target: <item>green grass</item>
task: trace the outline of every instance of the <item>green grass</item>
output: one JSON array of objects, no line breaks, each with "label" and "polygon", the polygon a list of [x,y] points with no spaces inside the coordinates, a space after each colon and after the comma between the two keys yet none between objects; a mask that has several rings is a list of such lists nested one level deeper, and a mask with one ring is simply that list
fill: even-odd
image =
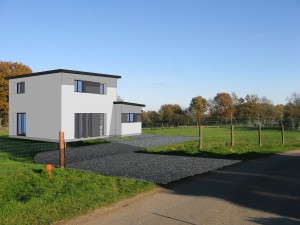
[{"label": "green grass", "polygon": [[[139,181],[136,180],[102,175],[94,173],[67,169],[54,168],[52,179],[48,179],[48,174],[45,166],[32,163],[33,157],[37,152],[45,150],[48,146],[50,151],[53,143],[13,139],[7,138],[2,136],[0,140],[0,224],[5,225],[48,224],[82,214],[97,208],[106,206],[121,200],[152,189],[156,187],[154,183]],[[72,143],[72,147],[107,142],[102,139],[95,139],[76,144]],[[5,136],[8,132],[2,132]],[[17,161],[11,159],[17,159],[23,162]]]},{"label": "green grass", "polygon": [[[152,148],[147,150],[148,153],[158,154],[185,155],[201,157],[207,157],[224,158],[245,160],[266,155],[268,154],[290,150],[300,149],[300,144],[299,140],[300,136],[300,132],[292,131],[285,131],[285,145],[281,145],[281,131],[276,127],[262,129],[262,146],[258,146],[258,133],[257,128],[253,127],[248,128],[246,127],[239,127],[235,129],[235,146],[231,147],[231,132],[229,127],[203,127],[203,150],[199,151],[197,147],[198,145],[198,140],[174,144],[167,146]],[[173,128],[167,129],[143,130],[143,134],[177,135],[180,136],[198,136],[198,128],[194,127],[188,128]]]},{"label": "green grass", "polygon": [[0,130],[0,136],[3,137],[8,136],[8,129],[7,128],[3,128],[1,129]]},{"label": "green grass", "polygon": [[101,175],[93,173],[66,169],[53,168],[53,178],[49,180],[45,166],[31,163],[18,162],[9,159],[6,153],[0,152],[0,224],[6,225],[13,224],[51,224],[52,222],[68,218],[85,213],[93,209],[109,205],[122,199],[153,189],[156,186],[153,183]]}]

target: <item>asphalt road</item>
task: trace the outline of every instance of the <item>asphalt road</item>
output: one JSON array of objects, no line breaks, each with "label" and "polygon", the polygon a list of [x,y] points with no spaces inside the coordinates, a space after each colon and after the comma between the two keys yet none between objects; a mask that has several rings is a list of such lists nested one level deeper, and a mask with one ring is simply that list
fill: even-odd
[{"label": "asphalt road", "polygon": [[169,184],[154,192],[139,196],[135,198],[123,201],[111,207],[97,210],[91,213],[59,224],[83,224],[92,225],[105,224],[110,225],[121,224],[125,225],[130,224],[170,224],[174,225],[179,224],[267,224],[289,225],[294,224],[300,224],[300,151],[294,151],[289,153],[274,155],[267,157],[252,160],[214,171]]}]

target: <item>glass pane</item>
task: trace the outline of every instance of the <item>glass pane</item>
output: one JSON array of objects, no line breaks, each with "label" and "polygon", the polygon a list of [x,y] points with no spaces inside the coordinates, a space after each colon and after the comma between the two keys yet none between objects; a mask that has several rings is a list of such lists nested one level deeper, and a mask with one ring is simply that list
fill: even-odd
[{"label": "glass pane", "polygon": [[78,87],[78,92],[83,92],[83,82],[82,81],[78,81],[78,85],[77,89]]},{"label": "glass pane", "polygon": [[21,84],[19,83],[17,83],[17,94],[20,94],[21,90]]},{"label": "glass pane", "polygon": [[104,84],[100,84],[100,94],[104,94]]},{"label": "glass pane", "polygon": [[75,79],[74,86],[74,91],[77,92],[78,91],[77,84],[78,86],[78,81],[76,80]]}]

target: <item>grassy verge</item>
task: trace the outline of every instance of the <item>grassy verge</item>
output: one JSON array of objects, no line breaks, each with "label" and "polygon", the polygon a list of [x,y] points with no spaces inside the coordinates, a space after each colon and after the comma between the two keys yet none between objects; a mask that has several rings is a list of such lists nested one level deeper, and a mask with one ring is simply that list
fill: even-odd
[{"label": "grassy verge", "polygon": [[[199,151],[197,147],[198,145],[198,140],[174,144],[171,145],[153,148],[147,150],[148,153],[158,154],[179,155],[185,155],[199,157],[208,157],[221,158],[245,160],[262,156],[273,153],[297,149],[300,149],[300,144],[299,140],[300,136],[300,132],[292,131],[285,131],[285,145],[281,145],[281,132],[278,127],[263,128],[262,133],[262,146],[258,146],[258,132],[256,127],[240,127],[235,129],[235,147],[230,146],[231,137],[230,128],[228,127],[203,127],[203,150]],[[180,136],[198,136],[198,129],[194,127],[188,128],[175,128],[167,129],[143,130],[143,134],[177,135]]]},{"label": "grassy verge", "polygon": [[106,206],[120,200],[154,188],[155,184],[148,182],[137,181],[132,179],[127,179],[101,175],[93,173],[66,169],[62,170],[54,167],[52,179],[48,179],[47,171],[43,165],[13,161],[8,158],[6,153],[0,152],[0,204],[1,208],[0,219],[0,224],[6,225],[11,224],[51,224],[52,222],[72,217],[100,207]]},{"label": "grassy verge", "polygon": [[203,150],[197,150],[198,142],[197,140],[195,141],[191,141],[173,144],[171,145],[152,148],[146,150],[147,153],[156,154],[176,155],[187,156],[199,157],[218,158],[228,159],[245,160],[265,156],[269,154],[292,150],[300,149],[300,144],[276,145],[264,145],[260,147],[257,145],[249,145],[232,147],[230,146],[216,146],[204,147]]},{"label": "grassy verge", "polygon": [[[50,224],[57,221],[79,215],[100,207],[106,206],[121,200],[152,189],[156,187],[154,183],[138,181],[131,179],[121,178],[101,175],[99,174],[75,170],[54,168],[52,174],[52,179],[48,179],[48,174],[44,165],[34,164],[32,159],[35,154],[41,151],[47,150],[52,150],[53,143],[24,140],[12,139],[2,136],[7,135],[7,131],[0,131],[2,135],[0,142],[0,224],[3,225]],[[67,145],[72,147],[103,143],[108,142],[102,139],[97,139],[76,143],[76,142]],[[12,160],[14,158],[20,161]]]}]

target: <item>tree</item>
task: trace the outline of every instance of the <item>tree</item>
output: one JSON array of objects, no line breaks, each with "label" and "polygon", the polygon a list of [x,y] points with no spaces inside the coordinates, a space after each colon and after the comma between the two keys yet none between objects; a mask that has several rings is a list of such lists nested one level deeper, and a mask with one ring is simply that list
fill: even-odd
[{"label": "tree", "polygon": [[216,93],[218,94],[214,97],[213,104],[213,116],[214,114],[216,118],[222,120],[228,120],[232,118],[232,111],[233,113],[232,106],[233,104],[231,96],[227,93],[226,93],[222,92],[224,93]]},{"label": "tree", "polygon": [[207,100],[204,98],[200,96],[199,96],[192,98],[192,99],[190,103],[189,109],[191,113],[196,114],[198,115],[198,119],[199,133],[199,144],[198,148],[201,149],[202,149],[202,134],[201,121],[203,113],[205,113],[207,109]]},{"label": "tree", "polygon": [[163,122],[170,123],[174,123],[178,122],[178,115],[182,115],[183,113],[182,109],[179,105],[175,104],[165,104],[160,107],[159,113],[161,114],[162,120]]},{"label": "tree", "polygon": [[287,98],[288,102],[285,106],[284,109],[284,115],[285,125],[287,129],[299,129],[300,127],[300,93],[295,92],[293,93],[292,93],[290,97]]},{"label": "tree", "polygon": [[32,70],[27,66],[21,63],[13,62],[8,62],[0,61],[0,112],[3,113],[7,114],[8,112],[8,80],[5,80],[5,77],[9,77],[23,74],[27,74],[32,73]]}]

